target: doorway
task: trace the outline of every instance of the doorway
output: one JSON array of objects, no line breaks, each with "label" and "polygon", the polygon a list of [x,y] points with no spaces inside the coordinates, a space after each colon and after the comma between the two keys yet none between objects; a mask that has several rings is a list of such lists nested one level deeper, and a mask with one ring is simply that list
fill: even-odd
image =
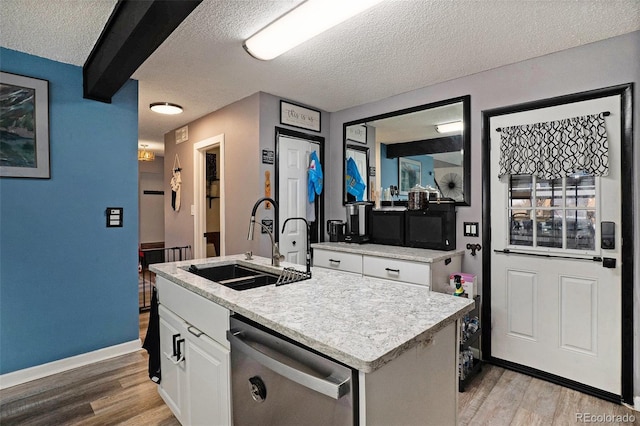
[{"label": "doorway", "polygon": [[280,251],[288,262],[299,264],[305,264],[306,242],[306,226],[302,220],[291,220],[283,231],[282,226],[287,218],[300,217],[306,219],[310,226],[309,237],[311,243],[322,241],[322,224],[324,220],[324,191],[314,197],[314,202],[309,202],[308,189],[308,176],[312,152],[316,154],[321,166],[324,159],[324,138],[282,128],[276,127],[276,156],[275,199],[279,207],[279,215],[277,222],[282,229],[278,229],[279,237]]},{"label": "doorway", "polygon": [[203,140],[194,144],[193,150],[194,160],[194,214],[194,258],[202,258],[212,256],[223,256],[225,252],[224,232],[225,226],[224,169],[224,133],[214,137]]},{"label": "doorway", "polygon": [[[633,292],[633,194],[631,183],[633,172],[631,149],[631,85],[624,85],[484,112],[483,171],[483,243],[488,250],[483,251],[483,322],[492,326],[483,329],[483,354],[487,361],[615,402],[633,402],[633,301],[627,295]],[[606,159],[608,171],[585,172],[577,169],[561,176],[541,176],[537,171],[504,173],[507,134],[514,131],[522,141],[529,130],[538,126],[552,129],[549,134],[566,134],[577,118],[594,117],[588,131],[606,135],[607,149],[593,157],[599,162]],[[545,165],[563,166],[584,154],[586,148],[578,148],[587,138],[572,138],[550,138],[554,143],[532,150],[520,149],[516,152],[518,167],[528,167],[548,150],[553,154]],[[542,153],[532,160],[523,161],[526,152]],[[566,157],[562,146],[566,143],[573,155]],[[537,144],[547,143],[546,137],[537,139]],[[553,160],[563,157],[564,163]]]},{"label": "doorway", "polygon": [[206,179],[206,195],[207,205],[205,206],[206,212],[206,225],[205,229],[206,249],[206,257],[213,257],[220,256],[220,199],[220,180],[218,176],[218,171],[220,167],[220,148],[217,144],[215,147],[206,151],[206,165],[205,169]]}]

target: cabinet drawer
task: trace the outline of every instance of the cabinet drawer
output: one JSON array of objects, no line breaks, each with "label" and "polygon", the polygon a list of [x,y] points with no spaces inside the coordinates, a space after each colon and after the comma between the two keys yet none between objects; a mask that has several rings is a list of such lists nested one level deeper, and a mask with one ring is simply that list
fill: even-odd
[{"label": "cabinet drawer", "polygon": [[429,263],[423,263],[369,256],[364,255],[363,258],[363,270],[364,275],[399,281],[427,286],[431,285],[431,269]]},{"label": "cabinet drawer", "polygon": [[157,276],[156,283],[160,304],[164,306],[189,323],[193,325],[224,347],[229,349],[229,343],[226,338],[226,331],[229,330],[229,311],[225,308],[174,283],[162,277]]},{"label": "cabinet drawer", "polygon": [[314,267],[320,267],[337,270],[362,274],[362,255],[350,253],[338,252],[324,250],[314,249]]}]

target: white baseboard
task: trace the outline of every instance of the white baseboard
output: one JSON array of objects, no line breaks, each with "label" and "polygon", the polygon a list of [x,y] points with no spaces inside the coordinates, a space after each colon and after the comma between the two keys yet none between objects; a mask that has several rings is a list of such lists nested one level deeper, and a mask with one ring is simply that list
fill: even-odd
[{"label": "white baseboard", "polygon": [[634,399],[634,406],[632,407],[630,407],[636,411],[640,412],[640,396],[635,396]]},{"label": "white baseboard", "polygon": [[32,367],[0,375],[0,389],[4,389],[55,374],[118,356],[123,355],[141,350],[141,343],[140,339],[131,341],[90,352],[74,356]]}]

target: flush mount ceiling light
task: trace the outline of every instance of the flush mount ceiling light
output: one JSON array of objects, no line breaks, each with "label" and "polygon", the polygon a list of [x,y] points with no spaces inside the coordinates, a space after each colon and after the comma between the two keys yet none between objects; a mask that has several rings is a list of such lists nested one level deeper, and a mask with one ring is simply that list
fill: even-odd
[{"label": "flush mount ceiling light", "polygon": [[461,132],[463,129],[463,122],[461,121],[455,121],[453,122],[437,124],[435,126],[436,130],[438,133],[442,133]]},{"label": "flush mount ceiling light", "polygon": [[308,0],[264,28],[246,40],[243,46],[248,53],[259,60],[270,60],[293,48],[307,40],[358,14],[383,0]]},{"label": "flush mount ceiling light", "polygon": [[142,144],[142,150],[138,150],[138,161],[154,161],[155,159],[155,153],[146,150],[147,144]]},{"label": "flush mount ceiling light", "polygon": [[157,113],[171,115],[179,114],[183,112],[183,108],[179,105],[171,103],[165,102],[159,102],[150,104],[150,109]]}]

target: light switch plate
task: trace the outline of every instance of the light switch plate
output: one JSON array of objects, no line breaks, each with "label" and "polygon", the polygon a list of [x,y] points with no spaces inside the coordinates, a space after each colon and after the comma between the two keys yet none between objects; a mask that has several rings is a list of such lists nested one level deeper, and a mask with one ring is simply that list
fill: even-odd
[{"label": "light switch plate", "polygon": [[123,208],[119,207],[107,207],[106,212],[106,227],[123,227]]},{"label": "light switch plate", "polygon": [[479,235],[479,223],[477,222],[464,222],[464,236],[474,237],[478,237]]}]

